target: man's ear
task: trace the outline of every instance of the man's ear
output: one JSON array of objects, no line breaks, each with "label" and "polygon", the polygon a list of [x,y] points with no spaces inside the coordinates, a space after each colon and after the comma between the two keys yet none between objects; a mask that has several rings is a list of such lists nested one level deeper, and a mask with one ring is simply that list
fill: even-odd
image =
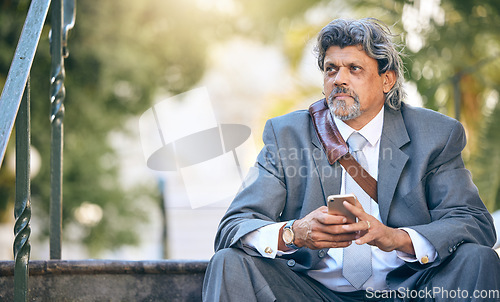
[{"label": "man's ear", "polygon": [[389,70],[382,74],[383,80],[383,89],[384,93],[388,93],[392,88],[394,85],[396,81],[396,75],[395,71],[391,70]]}]

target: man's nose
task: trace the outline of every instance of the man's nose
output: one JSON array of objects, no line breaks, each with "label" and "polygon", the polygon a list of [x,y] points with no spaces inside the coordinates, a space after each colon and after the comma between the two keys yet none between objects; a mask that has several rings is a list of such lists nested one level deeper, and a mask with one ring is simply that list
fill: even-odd
[{"label": "man's nose", "polygon": [[344,86],[348,84],[349,72],[346,68],[340,68],[337,73],[334,81],[334,85],[339,86]]}]

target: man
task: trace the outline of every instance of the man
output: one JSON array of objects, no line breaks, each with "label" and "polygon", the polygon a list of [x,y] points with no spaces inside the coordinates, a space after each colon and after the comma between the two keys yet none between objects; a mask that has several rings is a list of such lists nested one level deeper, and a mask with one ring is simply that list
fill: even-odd
[{"label": "man", "polygon": [[[461,300],[474,300],[473,290],[495,290],[500,288],[500,259],[491,248],[496,238],[491,216],[482,202],[460,155],[465,143],[464,129],[459,122],[435,112],[409,106],[401,102],[404,95],[402,63],[387,27],[375,19],[347,20],[338,19],[331,22],[318,34],[318,64],[324,75],[324,99],[312,105],[309,111],[298,111],[267,121],[263,136],[265,145],[259,155],[253,173],[254,180],[237,195],[220,223],[215,245],[217,251],[210,263],[205,277],[203,293],[205,301],[282,301]],[[346,223],[346,217],[329,213],[326,204],[328,196],[354,192],[358,200],[354,206],[344,201],[343,206],[358,218],[356,222]],[[345,145],[362,167],[349,174],[335,155]],[[376,181],[376,194],[368,195],[370,191],[355,178],[367,171]],[[327,140],[338,137],[338,145],[330,150]]]}]

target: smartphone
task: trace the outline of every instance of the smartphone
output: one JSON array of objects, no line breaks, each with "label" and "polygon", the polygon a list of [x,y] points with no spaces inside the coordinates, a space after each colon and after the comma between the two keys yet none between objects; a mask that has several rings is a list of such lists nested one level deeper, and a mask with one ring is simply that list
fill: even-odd
[{"label": "smartphone", "polygon": [[347,218],[347,223],[356,223],[356,216],[350,212],[344,207],[343,202],[346,201],[354,205],[357,199],[354,194],[345,194],[343,195],[332,195],[328,196],[327,200],[328,208],[328,213],[343,216]]}]

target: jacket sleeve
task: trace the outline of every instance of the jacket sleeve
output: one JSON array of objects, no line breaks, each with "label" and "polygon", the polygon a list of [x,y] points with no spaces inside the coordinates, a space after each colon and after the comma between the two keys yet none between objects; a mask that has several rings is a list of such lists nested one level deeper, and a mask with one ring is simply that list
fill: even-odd
[{"label": "jacket sleeve", "polygon": [[259,228],[279,221],[279,217],[285,205],[287,192],[277,143],[272,121],[268,120],[263,133],[263,140],[265,145],[259,154],[255,166],[251,168],[242,188],[233,201],[222,219],[219,226],[215,240],[215,251],[229,247],[241,247],[241,238],[247,234]]},{"label": "jacket sleeve", "polygon": [[429,164],[428,171],[422,183],[431,218],[431,223],[411,227],[429,240],[436,249],[439,258],[431,265],[437,265],[457,250],[458,246],[464,243],[475,243],[486,246],[493,246],[496,240],[496,235],[492,218],[479,196],[478,190],[472,181],[471,174],[464,166],[461,154],[466,142],[463,126],[458,122],[456,122],[443,149]]}]

